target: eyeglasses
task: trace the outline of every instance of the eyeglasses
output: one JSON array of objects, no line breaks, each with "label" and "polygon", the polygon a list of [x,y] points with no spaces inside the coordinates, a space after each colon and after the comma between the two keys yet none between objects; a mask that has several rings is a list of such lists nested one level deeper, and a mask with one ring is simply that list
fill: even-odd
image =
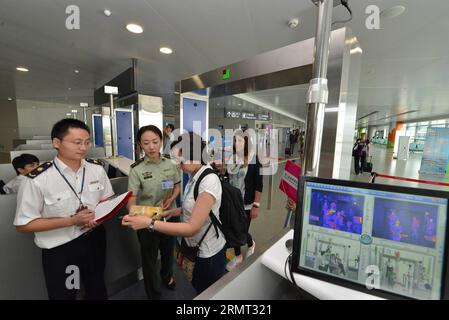
[{"label": "eyeglasses", "polygon": [[77,146],[77,147],[81,147],[83,145],[87,147],[90,147],[91,146],[91,142],[90,140],[88,141],[74,140],[76,141],[68,141],[68,142]]}]

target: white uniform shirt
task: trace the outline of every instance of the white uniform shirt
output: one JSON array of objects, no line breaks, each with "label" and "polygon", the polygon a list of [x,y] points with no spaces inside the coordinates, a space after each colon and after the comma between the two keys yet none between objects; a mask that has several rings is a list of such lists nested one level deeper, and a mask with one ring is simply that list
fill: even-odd
[{"label": "white uniform shirt", "polygon": [[[213,224],[200,246],[198,256],[202,258],[208,258],[213,256],[222,250],[226,243],[226,241],[223,234],[217,226],[219,236],[218,239]],[[221,183],[217,175],[213,174],[208,174],[200,183],[198,190],[198,197],[201,193],[206,192],[212,195],[216,201],[212,207],[212,210],[215,216],[219,219],[219,210],[221,203],[222,192]],[[196,181],[204,170],[212,167],[208,166],[203,166],[188,183],[185,188],[182,206],[183,211],[182,218],[186,223],[190,218],[195,204],[194,195],[194,188]],[[185,239],[189,246],[195,246],[201,239],[211,222],[209,215],[198,233],[191,237]]]},{"label": "white uniform shirt", "polygon": [[[90,163],[83,160],[80,169],[76,173],[56,157],[52,166],[33,179],[27,177],[19,189],[17,200],[17,208],[14,223],[15,226],[25,225],[34,220],[40,218],[67,217],[74,215],[79,207],[79,200],[60,174],[55,167],[55,163],[75,190],[79,193],[81,189],[84,167],[85,169],[85,176],[84,187],[81,196],[82,203],[93,211],[99,202],[112,196],[114,192],[105,171],[102,166]],[[71,226],[52,230],[40,232],[35,232],[35,242],[38,247],[49,249],[69,242],[83,234],[86,230],[81,231],[79,226]]]},{"label": "white uniform shirt", "polygon": [[19,175],[7,183],[3,188],[4,190],[7,194],[18,193],[19,188],[23,181],[27,179],[24,175],[20,175],[19,173]]}]

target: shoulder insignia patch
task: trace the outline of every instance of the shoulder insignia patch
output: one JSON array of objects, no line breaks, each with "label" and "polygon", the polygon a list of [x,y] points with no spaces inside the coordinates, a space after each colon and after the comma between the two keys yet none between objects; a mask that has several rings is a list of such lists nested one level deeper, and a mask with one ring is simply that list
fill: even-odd
[{"label": "shoulder insignia patch", "polygon": [[35,169],[26,175],[28,177],[33,179],[39,175],[44,172],[53,165],[53,162],[45,162]]},{"label": "shoulder insignia patch", "polygon": [[88,162],[93,164],[100,165],[104,167],[105,165],[105,164],[102,160],[96,159],[84,159]]},{"label": "shoulder insignia patch", "polygon": [[142,158],[138,160],[131,165],[131,168],[134,168],[135,167],[144,161],[144,158]]}]

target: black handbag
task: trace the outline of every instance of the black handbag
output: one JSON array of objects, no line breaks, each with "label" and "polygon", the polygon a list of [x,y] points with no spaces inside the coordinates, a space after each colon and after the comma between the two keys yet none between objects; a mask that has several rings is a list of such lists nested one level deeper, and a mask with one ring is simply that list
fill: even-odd
[{"label": "black handbag", "polygon": [[185,242],[185,238],[182,238],[179,248],[178,248],[180,253],[187,259],[192,262],[195,262],[198,255],[200,246],[205,237],[212,225],[212,221],[209,226],[196,246],[188,246],[186,240]]}]

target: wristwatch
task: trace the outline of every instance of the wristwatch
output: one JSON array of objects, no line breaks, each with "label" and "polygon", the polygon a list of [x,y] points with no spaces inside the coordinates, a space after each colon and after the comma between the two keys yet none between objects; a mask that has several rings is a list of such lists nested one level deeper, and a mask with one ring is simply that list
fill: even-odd
[{"label": "wristwatch", "polygon": [[147,228],[149,232],[153,232],[155,231],[154,228],[155,220],[151,219],[150,222],[149,226]]},{"label": "wristwatch", "polygon": [[256,208],[260,208],[260,204],[261,203],[255,202],[254,201],[252,206]]}]

